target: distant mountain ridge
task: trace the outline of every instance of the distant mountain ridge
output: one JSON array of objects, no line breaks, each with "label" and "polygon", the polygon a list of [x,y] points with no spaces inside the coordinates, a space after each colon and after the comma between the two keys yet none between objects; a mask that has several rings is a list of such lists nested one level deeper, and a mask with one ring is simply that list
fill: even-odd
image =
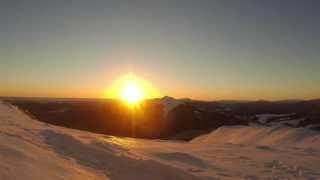
[{"label": "distant mountain ridge", "polygon": [[[288,101],[226,101],[212,101],[212,102],[187,99],[176,99],[172,97],[166,96],[161,98],[147,100],[141,103],[134,118],[132,112],[122,103],[117,100],[95,100],[91,99],[87,100],[83,99],[79,100],[44,99],[7,99],[6,101],[17,106],[21,109],[37,119],[45,122],[66,127],[113,135],[168,139],[173,138],[189,140],[201,134],[209,132],[222,126],[247,125],[254,124],[264,126],[285,126],[293,128],[308,128],[314,130],[320,130],[320,100]],[[133,119],[138,122],[133,134],[131,126]],[[259,119],[264,116],[264,120]]]}]

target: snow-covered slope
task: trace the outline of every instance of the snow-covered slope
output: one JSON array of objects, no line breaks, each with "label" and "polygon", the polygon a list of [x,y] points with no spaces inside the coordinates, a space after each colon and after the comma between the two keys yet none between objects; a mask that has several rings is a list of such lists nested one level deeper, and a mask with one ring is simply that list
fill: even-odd
[{"label": "snow-covered slope", "polygon": [[14,107],[0,102],[0,179],[137,179],[259,179],[320,179],[320,135],[314,132],[300,129],[280,128],[276,129],[257,127],[236,126],[232,127],[223,127],[207,135],[197,138],[190,142],[136,139],[132,138],[123,138],[96,134],[63,128],[45,124],[32,119]]},{"label": "snow-covered slope", "polygon": [[226,143],[256,146],[267,146],[271,148],[292,149],[300,149],[298,148],[307,149],[312,149],[320,151],[320,136],[319,132],[312,131],[303,128],[297,129],[298,128],[280,127],[269,128],[258,126],[234,126],[230,127],[222,127],[218,129],[212,133],[208,135],[201,136],[192,140],[192,143],[203,144],[216,144]]}]

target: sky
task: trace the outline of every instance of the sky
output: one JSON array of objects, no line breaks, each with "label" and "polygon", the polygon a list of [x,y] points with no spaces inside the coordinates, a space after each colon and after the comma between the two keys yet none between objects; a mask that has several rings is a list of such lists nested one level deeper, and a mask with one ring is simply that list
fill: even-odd
[{"label": "sky", "polygon": [[69,97],[100,98],[107,87],[124,74],[131,73],[151,83],[161,94],[181,98],[185,97],[204,100],[239,99],[255,100],[260,99],[270,100],[287,99],[311,99],[320,97],[320,2],[316,0],[211,0],[83,0],[5,0],[0,2],[0,96]]}]

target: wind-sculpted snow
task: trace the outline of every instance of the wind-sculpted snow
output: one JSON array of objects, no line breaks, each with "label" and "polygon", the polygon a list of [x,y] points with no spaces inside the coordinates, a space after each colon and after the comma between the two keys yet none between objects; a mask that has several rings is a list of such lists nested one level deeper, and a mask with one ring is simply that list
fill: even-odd
[{"label": "wind-sculpted snow", "polygon": [[108,179],[239,179],[320,179],[320,135],[315,132],[307,130],[286,128],[268,128],[237,126],[220,128],[210,134],[199,137],[190,142],[136,139],[102,135],[48,125],[32,119],[14,107],[0,102],[0,179]]},{"label": "wind-sculpted snow", "polygon": [[112,144],[95,141],[87,144],[76,138],[62,133],[58,133],[54,131],[46,130],[41,133],[45,138],[45,142],[51,146],[56,153],[65,157],[74,159],[78,163],[82,165],[99,171],[103,173],[111,179],[199,179],[176,168],[164,165],[156,161],[149,159],[134,158],[129,156],[124,155],[125,151],[116,145]]}]

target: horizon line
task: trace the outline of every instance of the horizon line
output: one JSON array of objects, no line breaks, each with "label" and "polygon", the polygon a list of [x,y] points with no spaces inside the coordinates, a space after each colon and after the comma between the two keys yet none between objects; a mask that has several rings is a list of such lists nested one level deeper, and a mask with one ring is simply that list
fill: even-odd
[{"label": "horizon line", "polygon": [[[178,100],[185,100],[187,99],[193,101],[212,102],[226,101],[245,102],[257,102],[262,101],[271,102],[290,101],[305,101],[320,100],[320,96],[319,98],[309,98],[311,99],[305,98],[294,99],[296,98],[289,99],[291,98],[285,99],[272,100],[264,99],[255,99],[251,100],[247,99],[220,99],[210,100],[198,99],[186,98],[188,97],[180,98],[176,98],[172,96],[168,96],[166,95],[161,97],[155,98],[148,98],[143,100],[148,100],[161,99],[167,97],[172,98]],[[66,99],[64,100],[70,99],[89,100],[121,100],[116,98],[112,98],[92,97],[59,97],[39,96],[0,96],[0,99],[9,99],[7,98],[20,99],[62,99],[60,100]]]}]

